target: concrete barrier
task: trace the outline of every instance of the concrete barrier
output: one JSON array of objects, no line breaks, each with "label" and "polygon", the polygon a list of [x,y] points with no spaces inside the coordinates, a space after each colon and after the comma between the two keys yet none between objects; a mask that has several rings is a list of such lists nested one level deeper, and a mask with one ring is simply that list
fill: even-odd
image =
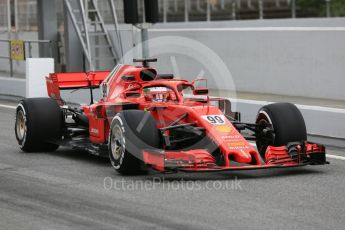
[{"label": "concrete barrier", "polygon": [[47,96],[47,91],[46,87],[45,78],[48,74],[54,72],[54,60],[50,58],[39,59],[35,58],[29,58],[26,62],[26,78],[24,79],[11,77],[5,76],[7,77],[0,77],[0,95],[6,96],[23,97],[41,97]]},{"label": "concrete barrier", "polygon": [[52,58],[28,58],[26,61],[26,96],[27,98],[34,97],[48,97],[46,84],[45,77],[54,72],[54,59]]},{"label": "concrete barrier", "polygon": [[12,96],[21,97],[25,97],[26,93],[26,83],[25,79],[19,79],[15,78],[3,77],[0,76],[0,93],[1,95]]},{"label": "concrete barrier", "polygon": [[[209,28],[185,28],[153,29],[149,32],[151,38],[166,36],[179,36],[193,39],[205,45],[214,51],[228,67],[237,91],[257,93],[275,94],[337,100],[345,100],[345,92],[343,88],[345,84],[345,27],[335,27],[323,28],[319,27],[299,28],[284,27],[240,28],[212,28],[210,23]],[[197,65],[192,61],[176,55],[175,59],[181,73],[187,77],[195,77],[198,73],[191,66]],[[166,60],[161,60],[156,66],[164,71],[171,71],[171,66],[167,65],[170,60],[163,56]],[[222,89],[213,85],[211,80],[210,88]]]},{"label": "concrete barrier", "polygon": [[[345,130],[343,125],[345,120],[345,109],[333,108],[326,107],[305,105],[297,104],[296,106],[300,109],[302,113],[306,123],[307,129],[308,134],[315,136],[322,136],[339,139],[345,139]],[[258,111],[262,106],[269,104],[274,102],[262,101],[247,100],[237,99],[233,99],[229,98],[233,104],[234,110],[241,112],[242,121],[247,122],[254,122]]]},{"label": "concrete barrier", "polygon": [[[334,100],[345,100],[345,91],[341,89],[345,86],[345,28],[345,18],[332,18],[328,19],[322,18],[305,19],[254,20],[236,21],[221,21],[178,23],[157,23],[149,31],[149,39],[165,36],[179,36],[197,41],[214,51],[226,65],[230,71],[237,90],[243,92],[274,94],[312,98],[320,98]],[[154,65],[164,72],[171,72],[174,64],[178,66],[184,78],[192,78],[198,75],[200,68],[193,68],[199,63],[184,57],[175,55],[173,64],[169,55],[159,57],[159,62]],[[133,34],[130,26],[121,25],[121,35],[125,52],[131,50],[136,37],[140,37],[140,30]],[[210,88],[215,88],[214,84],[210,83]],[[150,53],[159,53],[152,49]],[[139,51],[141,45],[136,44]],[[133,56],[139,57],[140,53]]]}]

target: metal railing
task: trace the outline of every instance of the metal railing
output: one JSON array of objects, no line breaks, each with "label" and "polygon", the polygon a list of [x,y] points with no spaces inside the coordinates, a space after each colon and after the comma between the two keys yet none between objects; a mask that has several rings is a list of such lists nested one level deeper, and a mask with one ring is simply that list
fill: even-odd
[{"label": "metal railing", "polygon": [[[301,4],[301,1],[295,0],[159,0],[159,8],[160,22],[178,22],[201,21],[226,20],[259,19],[277,18],[322,17],[343,16],[331,11],[334,9],[336,1],[332,0],[319,0],[318,4],[322,5],[318,15],[309,11],[308,6]],[[107,5],[106,0],[98,0],[99,7],[102,11],[106,23],[110,24],[112,23],[111,10]],[[124,23],[123,6],[123,0],[112,0],[115,5],[119,23]],[[144,6],[143,1],[138,1],[140,18],[144,18]]]},{"label": "metal railing", "polygon": [[[333,11],[337,6],[337,1],[331,0],[323,0],[315,1],[322,4],[324,7],[320,15],[310,14],[310,12],[306,12],[302,15],[298,14],[300,10],[304,11],[309,10],[302,6],[298,0],[159,0],[160,18],[160,22],[181,21],[198,21],[221,20],[253,19],[270,18],[322,17],[344,16],[344,12],[340,15]],[[37,17],[36,0],[0,0],[0,27],[6,28],[9,33],[11,30],[20,31],[37,31]],[[123,23],[123,0],[98,0],[97,3],[106,24],[113,24],[112,11],[107,2],[110,1],[115,5],[116,13],[118,16],[119,23]],[[63,24],[63,1],[59,0],[51,0],[56,2],[57,7],[59,24]],[[141,16],[143,16],[143,1],[138,1],[141,11]],[[283,9],[284,13],[281,13]]]},{"label": "metal railing", "polygon": [[[159,7],[160,21],[164,23],[167,22],[182,21],[186,22],[191,21],[231,20],[252,19],[277,18],[315,17],[331,17],[332,15],[331,9],[332,0],[320,0],[320,3],[325,10],[320,10],[320,15],[314,15],[304,11],[307,9],[297,1],[299,0],[159,0]],[[143,7],[142,1],[139,1],[139,12],[142,17],[144,8]],[[303,11],[305,14],[301,15],[299,11]],[[121,7],[118,11],[122,11]]]},{"label": "metal railing", "polygon": [[[49,48],[49,57],[54,57],[54,49],[56,46],[55,42],[48,40],[24,40],[24,51],[25,57],[24,61],[28,56],[28,58],[32,58],[33,56],[33,48],[32,44],[38,44],[36,45],[43,44],[48,44]],[[0,55],[0,59],[6,59],[9,61],[10,67],[10,76],[13,77],[13,62],[16,61],[12,59],[11,54],[11,40],[9,39],[0,39],[0,44],[3,43],[7,43],[8,47],[8,56],[4,56]],[[37,52],[39,49],[40,48],[37,48]]]}]

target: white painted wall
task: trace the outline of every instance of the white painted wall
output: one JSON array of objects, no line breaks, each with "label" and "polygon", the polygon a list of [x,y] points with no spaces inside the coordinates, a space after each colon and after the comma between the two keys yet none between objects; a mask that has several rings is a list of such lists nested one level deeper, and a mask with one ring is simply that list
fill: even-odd
[{"label": "white painted wall", "polygon": [[52,58],[28,58],[26,61],[26,96],[27,98],[38,97],[48,97],[45,77],[54,72],[54,59]]}]

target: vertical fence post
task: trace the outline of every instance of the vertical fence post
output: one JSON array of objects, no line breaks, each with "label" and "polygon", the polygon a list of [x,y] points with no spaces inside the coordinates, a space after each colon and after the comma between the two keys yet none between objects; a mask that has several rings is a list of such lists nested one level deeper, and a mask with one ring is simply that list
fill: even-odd
[{"label": "vertical fence post", "polygon": [[174,0],[174,11],[175,13],[178,12],[178,1],[176,0]]},{"label": "vertical fence post", "polygon": [[221,9],[224,10],[225,8],[225,0],[221,0],[220,3]]},{"label": "vertical fence post", "polygon": [[8,43],[9,51],[9,55],[10,69],[10,76],[13,77],[13,61],[11,55],[11,40],[9,40]]},{"label": "vertical fence post", "polygon": [[326,4],[326,17],[331,17],[331,13],[330,4],[331,0],[325,0]]},{"label": "vertical fence post", "polygon": [[198,11],[201,11],[200,2],[200,0],[196,0],[196,7]]},{"label": "vertical fence post", "polygon": [[291,0],[291,12],[292,18],[296,18],[296,1],[295,0]]},{"label": "vertical fence post", "polygon": [[32,58],[32,47],[31,42],[28,42],[29,50],[29,58]]},{"label": "vertical fence post", "polygon": [[148,27],[147,25],[143,25],[145,26],[141,29],[142,43],[142,57],[144,58],[148,58],[149,56],[148,39],[149,39],[148,32]]},{"label": "vertical fence post", "polygon": [[236,1],[236,7],[239,9],[241,9],[241,0],[234,0],[232,1]]},{"label": "vertical fence post", "polygon": [[165,0],[163,0],[163,22],[166,23],[167,21],[167,1]]},{"label": "vertical fence post", "polygon": [[279,9],[280,5],[280,0],[276,0],[276,7],[278,7]]},{"label": "vertical fence post", "polygon": [[264,15],[263,14],[263,0],[259,0],[258,4],[259,2],[259,19],[263,19]]},{"label": "vertical fence post", "polygon": [[207,18],[206,16],[208,23],[211,19],[211,11],[210,0],[207,0],[207,8],[206,12],[207,16],[206,14]]},{"label": "vertical fence post", "polygon": [[18,28],[19,30],[18,25],[18,0],[14,0],[14,15],[15,27],[15,31],[18,32]]},{"label": "vertical fence post", "polygon": [[54,54],[53,56],[54,50],[54,43],[55,45],[54,41],[49,41],[50,49],[50,51],[51,57],[55,59]]},{"label": "vertical fence post", "polygon": [[188,22],[189,20],[189,12],[190,0],[186,0],[184,1],[185,5],[184,7],[185,7],[184,11],[185,17],[185,22]]},{"label": "vertical fence post", "polygon": [[8,32],[10,35],[11,29],[11,13],[10,0],[7,0],[7,22]]},{"label": "vertical fence post", "polygon": [[231,8],[232,12],[231,10],[231,16],[232,20],[236,20],[236,8],[237,4],[236,4],[235,0],[232,0],[231,4]]},{"label": "vertical fence post", "polygon": [[141,10],[142,8],[142,21],[145,22],[146,20],[146,16],[145,5],[144,1],[138,1],[142,3]]},{"label": "vertical fence post", "polygon": [[11,8],[10,4],[11,0],[7,0],[7,18],[8,36],[9,41],[8,42],[8,50],[9,56],[10,72],[10,76],[13,77],[13,62],[11,56],[11,47],[10,43],[11,35]]},{"label": "vertical fence post", "polygon": [[251,9],[255,9],[254,8],[252,4],[252,0],[247,0],[247,7]]}]

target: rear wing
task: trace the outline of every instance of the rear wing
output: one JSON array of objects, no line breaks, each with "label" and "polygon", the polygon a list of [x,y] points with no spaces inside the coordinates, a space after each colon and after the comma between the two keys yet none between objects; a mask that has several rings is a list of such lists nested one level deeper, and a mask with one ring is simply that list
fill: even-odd
[{"label": "rear wing", "polygon": [[50,97],[58,101],[59,104],[63,104],[63,101],[60,95],[60,90],[67,90],[83,88],[98,88],[103,81],[111,73],[108,71],[99,71],[95,72],[85,72],[63,73],[51,73],[47,78],[46,76],[46,81],[47,89],[49,97]]}]

